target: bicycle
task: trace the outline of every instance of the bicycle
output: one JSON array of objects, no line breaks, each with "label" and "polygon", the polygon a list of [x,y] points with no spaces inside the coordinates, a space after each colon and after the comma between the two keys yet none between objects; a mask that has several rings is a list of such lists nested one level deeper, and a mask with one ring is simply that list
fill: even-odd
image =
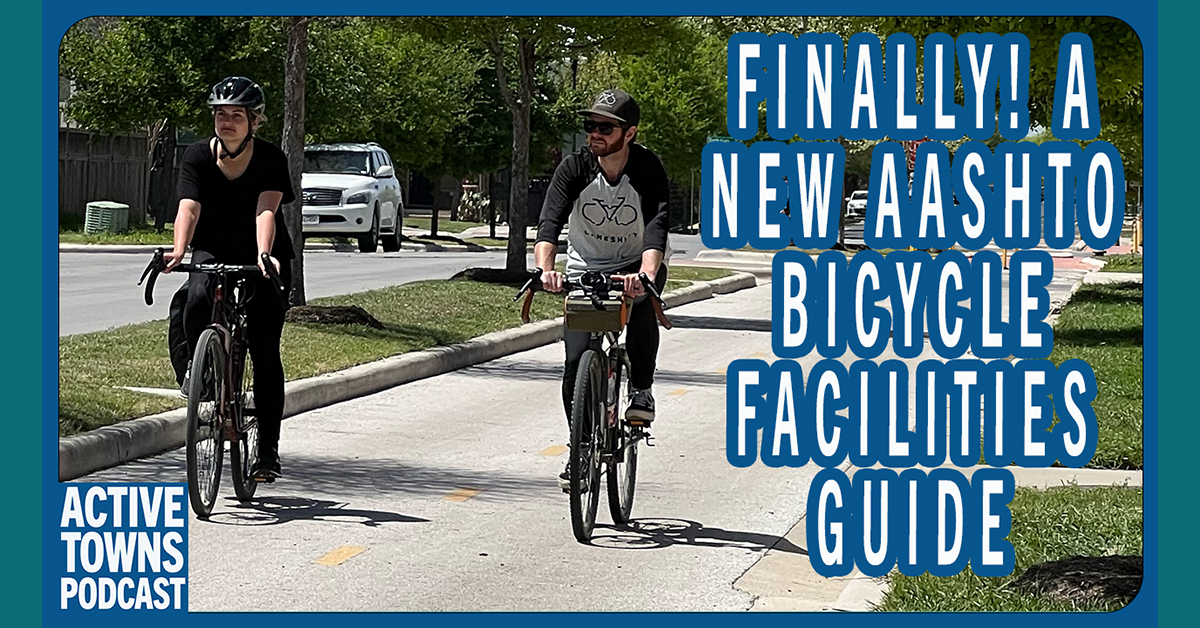
[{"label": "bicycle", "polygon": [[[186,428],[187,472],[190,502],[196,515],[203,519],[211,514],[219,487],[224,456],[224,442],[229,442],[230,468],[236,496],[242,503],[253,499],[259,481],[250,474],[257,457],[258,429],[252,402],[253,366],[248,352],[245,304],[255,295],[250,277],[261,271],[257,265],[235,265],[219,263],[177,265],[177,271],[217,276],[217,281],[212,290],[213,304],[212,320],[197,341],[186,386],[188,399]],[[152,306],[154,284],[159,274],[165,269],[164,250],[159,248],[137,284],[145,283],[145,303]],[[282,280],[264,252],[263,262],[282,304],[286,298]]]},{"label": "bicycle", "polygon": [[[630,364],[625,345],[620,339],[632,301],[624,292],[624,281],[594,272],[587,272],[576,282],[565,281],[565,319],[568,329],[590,331],[590,342],[580,361],[570,410],[569,490],[573,534],[580,543],[590,542],[599,505],[601,466],[606,479],[609,510],[615,524],[622,525],[630,521],[635,493],[639,442],[654,446],[646,423],[624,419],[630,397],[628,373]],[[521,313],[522,321],[528,323],[534,292],[541,290],[541,269],[529,271],[529,279],[512,300],[525,299]],[[672,324],[662,311],[662,298],[653,282],[643,272],[639,277],[653,306],[658,322],[669,330]]]}]

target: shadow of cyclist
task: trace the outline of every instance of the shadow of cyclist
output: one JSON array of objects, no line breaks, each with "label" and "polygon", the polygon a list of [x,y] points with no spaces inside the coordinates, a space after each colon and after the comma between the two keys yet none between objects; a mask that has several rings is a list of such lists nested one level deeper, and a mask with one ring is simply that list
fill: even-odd
[{"label": "shadow of cyclist", "polygon": [[378,527],[385,523],[424,523],[430,520],[395,513],[354,508],[347,508],[347,503],[298,497],[273,497],[257,499],[250,503],[242,503],[231,497],[227,500],[232,511],[223,509],[211,515],[210,522],[226,525],[255,526],[283,524],[298,520],[360,523],[369,527]]},{"label": "shadow of cyclist", "polygon": [[807,556],[807,551],[780,536],[758,533],[726,530],[721,528],[707,527],[697,522],[679,519],[636,519],[621,527],[598,526],[592,540],[593,545],[615,549],[660,549],[679,544],[698,547],[727,548],[740,548],[757,552],[764,552],[771,549]]}]

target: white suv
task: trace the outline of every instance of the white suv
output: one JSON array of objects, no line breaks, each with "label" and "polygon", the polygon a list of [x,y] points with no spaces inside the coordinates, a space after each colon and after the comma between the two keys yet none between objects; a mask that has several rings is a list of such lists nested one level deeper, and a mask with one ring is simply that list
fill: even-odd
[{"label": "white suv", "polygon": [[391,252],[400,250],[404,212],[401,188],[388,153],[375,143],[362,144],[326,144],[306,146],[302,179],[303,197],[303,232],[305,237],[356,237],[361,252],[375,252],[380,243],[385,251]]},{"label": "white suv", "polygon": [[866,190],[857,190],[852,192],[850,196],[846,198],[847,203],[846,212],[847,217],[864,217],[867,203],[868,193]]}]

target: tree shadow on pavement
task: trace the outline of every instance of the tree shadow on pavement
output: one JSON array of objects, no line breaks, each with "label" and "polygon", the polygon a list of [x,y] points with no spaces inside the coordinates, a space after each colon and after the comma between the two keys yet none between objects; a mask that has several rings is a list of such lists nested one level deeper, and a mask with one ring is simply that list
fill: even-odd
[{"label": "tree shadow on pavement", "polygon": [[[407,461],[384,458],[357,458],[351,453],[329,457],[287,452],[286,447],[282,453],[284,477],[276,482],[259,486],[255,502],[267,502],[279,499],[331,497],[344,501],[359,497],[376,498],[383,496],[444,497],[462,488],[480,491],[471,497],[471,501],[556,499],[560,493],[554,475],[538,476],[511,475],[495,469],[466,469],[415,464]],[[187,482],[185,449],[181,448],[150,458],[146,458],[80,478],[83,482]],[[228,472],[224,470],[219,495],[232,497],[233,491]]]},{"label": "tree shadow on pavement", "polygon": [[325,521],[343,523],[358,523],[370,527],[378,527],[385,523],[424,523],[430,520],[390,512],[350,508],[347,503],[298,497],[275,497],[257,498],[248,503],[242,503],[232,497],[227,498],[227,507],[214,512],[208,521],[225,525],[248,526],[279,525],[299,520],[308,521]]},{"label": "tree shadow on pavement", "polygon": [[669,315],[674,328],[738,331],[771,332],[771,320],[725,317]]},{"label": "tree shadow on pavement", "polygon": [[557,485],[553,475],[541,476],[511,475],[497,469],[478,468],[470,469],[423,465],[397,459],[377,458],[356,458],[348,454],[341,457],[323,457],[283,452],[284,477],[278,484],[287,483],[288,488],[308,494],[323,494],[341,497],[377,497],[387,495],[423,497],[443,497],[463,488],[480,491],[471,497],[472,501],[536,499],[542,497],[556,497]]},{"label": "tree shadow on pavement", "polygon": [[[461,370],[457,374],[468,377],[499,378],[507,380],[518,380],[561,381],[563,374],[563,364],[516,363],[506,361],[486,363]],[[706,386],[723,387],[727,384],[724,373],[668,370],[659,368],[655,373],[655,385]]]},{"label": "tree shadow on pavement", "polygon": [[694,547],[727,548],[739,548],[757,552],[765,552],[770,549],[807,556],[806,550],[779,536],[759,533],[727,530],[721,528],[707,527],[697,522],[679,519],[636,519],[623,526],[597,526],[592,539],[592,545],[614,549],[661,549],[675,545],[684,545]]}]

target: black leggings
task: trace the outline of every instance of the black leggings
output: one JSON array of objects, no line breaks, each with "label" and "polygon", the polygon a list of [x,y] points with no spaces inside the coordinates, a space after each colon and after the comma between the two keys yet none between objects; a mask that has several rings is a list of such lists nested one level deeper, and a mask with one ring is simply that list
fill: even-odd
[{"label": "black leggings", "polygon": [[[280,342],[284,321],[285,309],[271,293],[273,287],[268,279],[257,273],[254,277],[254,294],[246,305],[248,345],[254,369],[253,393],[259,428],[259,459],[271,459],[278,457],[278,445],[284,402],[284,374],[280,352]],[[188,357],[193,356],[199,337],[212,320],[212,305],[211,292],[216,276],[194,274],[189,277],[187,302],[183,312],[183,324],[188,346]],[[194,250],[190,262],[196,264],[215,260],[207,251]],[[291,272],[289,260],[281,260],[281,274],[285,286],[291,287]]]},{"label": "black leggings", "polygon": [[[630,361],[631,373],[628,374],[632,388],[649,389],[653,383],[660,337],[658,324],[649,295],[647,295],[636,300],[630,312],[626,330],[626,345]],[[566,357],[562,389],[563,401],[569,423],[576,376],[580,361],[590,342],[590,333],[585,331],[571,331],[564,328],[564,341]],[[661,293],[667,279],[667,266],[661,265],[654,281],[657,288]],[[620,270],[616,274],[636,273],[640,268],[640,262]]]}]

